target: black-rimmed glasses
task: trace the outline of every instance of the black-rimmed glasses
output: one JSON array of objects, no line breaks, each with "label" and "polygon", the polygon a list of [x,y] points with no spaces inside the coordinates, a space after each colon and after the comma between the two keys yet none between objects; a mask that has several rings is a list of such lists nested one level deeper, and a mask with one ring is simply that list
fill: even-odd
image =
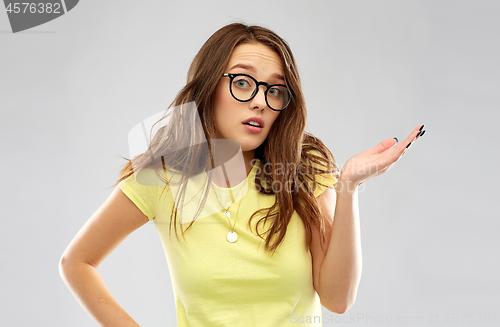
[{"label": "black-rimmed glasses", "polygon": [[271,85],[265,82],[259,82],[251,76],[246,74],[236,74],[226,73],[221,76],[224,77],[229,77],[230,81],[229,86],[231,95],[238,101],[243,102],[249,101],[255,97],[259,90],[260,85],[264,85],[266,87],[265,98],[267,104],[269,108],[275,111],[280,111],[286,108],[289,104],[291,100],[291,93],[287,86],[282,84],[273,84]]}]

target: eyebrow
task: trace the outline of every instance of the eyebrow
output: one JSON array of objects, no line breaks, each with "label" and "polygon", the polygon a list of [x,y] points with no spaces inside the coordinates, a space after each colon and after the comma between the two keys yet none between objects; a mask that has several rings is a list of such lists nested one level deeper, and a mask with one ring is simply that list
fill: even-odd
[{"label": "eyebrow", "polygon": [[[228,70],[231,70],[235,68],[240,68],[248,70],[254,72],[256,72],[256,70],[254,66],[240,63],[238,63],[234,65]],[[271,78],[275,78],[285,81],[283,75],[276,73],[272,75],[271,74]]]}]

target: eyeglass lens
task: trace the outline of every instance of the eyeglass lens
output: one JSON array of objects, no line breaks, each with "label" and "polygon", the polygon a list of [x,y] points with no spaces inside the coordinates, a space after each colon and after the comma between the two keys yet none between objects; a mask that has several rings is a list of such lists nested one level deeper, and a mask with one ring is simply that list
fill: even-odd
[{"label": "eyeglass lens", "polygon": [[[245,76],[239,75],[241,76],[235,76],[230,86],[233,96],[234,96],[241,101],[246,101],[253,97],[258,91],[255,81],[251,78]],[[287,106],[289,102],[290,98],[289,92],[287,88],[283,86],[273,85],[267,92],[266,96],[268,104],[271,108],[276,110],[280,110]]]}]

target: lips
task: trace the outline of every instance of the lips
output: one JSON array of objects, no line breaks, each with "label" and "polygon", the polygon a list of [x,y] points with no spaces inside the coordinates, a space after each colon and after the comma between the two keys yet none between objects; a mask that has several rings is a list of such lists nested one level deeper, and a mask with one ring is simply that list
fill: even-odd
[{"label": "lips", "polygon": [[261,129],[262,128],[264,127],[264,122],[262,118],[255,116],[253,116],[243,121],[242,124],[247,124],[252,121],[259,123]]}]

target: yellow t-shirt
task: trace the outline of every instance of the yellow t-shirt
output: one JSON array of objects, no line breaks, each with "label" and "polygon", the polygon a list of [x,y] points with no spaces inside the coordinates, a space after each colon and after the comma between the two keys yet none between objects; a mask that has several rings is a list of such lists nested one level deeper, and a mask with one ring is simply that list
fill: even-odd
[{"label": "yellow t-shirt", "polygon": [[[225,326],[257,326],[261,327],[300,326],[321,326],[321,306],[319,298],[313,286],[312,257],[305,245],[305,230],[302,220],[294,210],[284,240],[272,257],[265,253],[263,240],[249,230],[247,225],[250,217],[257,209],[270,207],[275,202],[275,195],[260,194],[253,183],[254,175],[260,172],[260,161],[256,161],[246,181],[232,188],[233,195],[243,192],[244,196],[229,207],[231,225],[217,201],[231,198],[227,189],[214,186],[219,200],[213,197],[215,206],[198,217],[191,228],[185,232],[185,242],[179,230],[179,240],[173,230],[169,240],[169,224],[173,201],[172,193],[169,188],[160,196],[164,186],[146,186],[138,183],[134,174],[118,184],[122,190],[150,220],[154,221],[162,242],[167,259],[175,300],[178,326],[186,327]],[[329,186],[337,183],[333,176],[316,175],[315,179]],[[234,224],[238,239],[234,244],[227,241],[226,236]],[[252,229],[255,233],[255,226],[261,215],[252,219]],[[326,187],[319,187],[314,192],[315,197],[323,192]],[[188,227],[189,219],[184,218],[183,229]],[[211,191],[209,198],[214,195]]]}]

